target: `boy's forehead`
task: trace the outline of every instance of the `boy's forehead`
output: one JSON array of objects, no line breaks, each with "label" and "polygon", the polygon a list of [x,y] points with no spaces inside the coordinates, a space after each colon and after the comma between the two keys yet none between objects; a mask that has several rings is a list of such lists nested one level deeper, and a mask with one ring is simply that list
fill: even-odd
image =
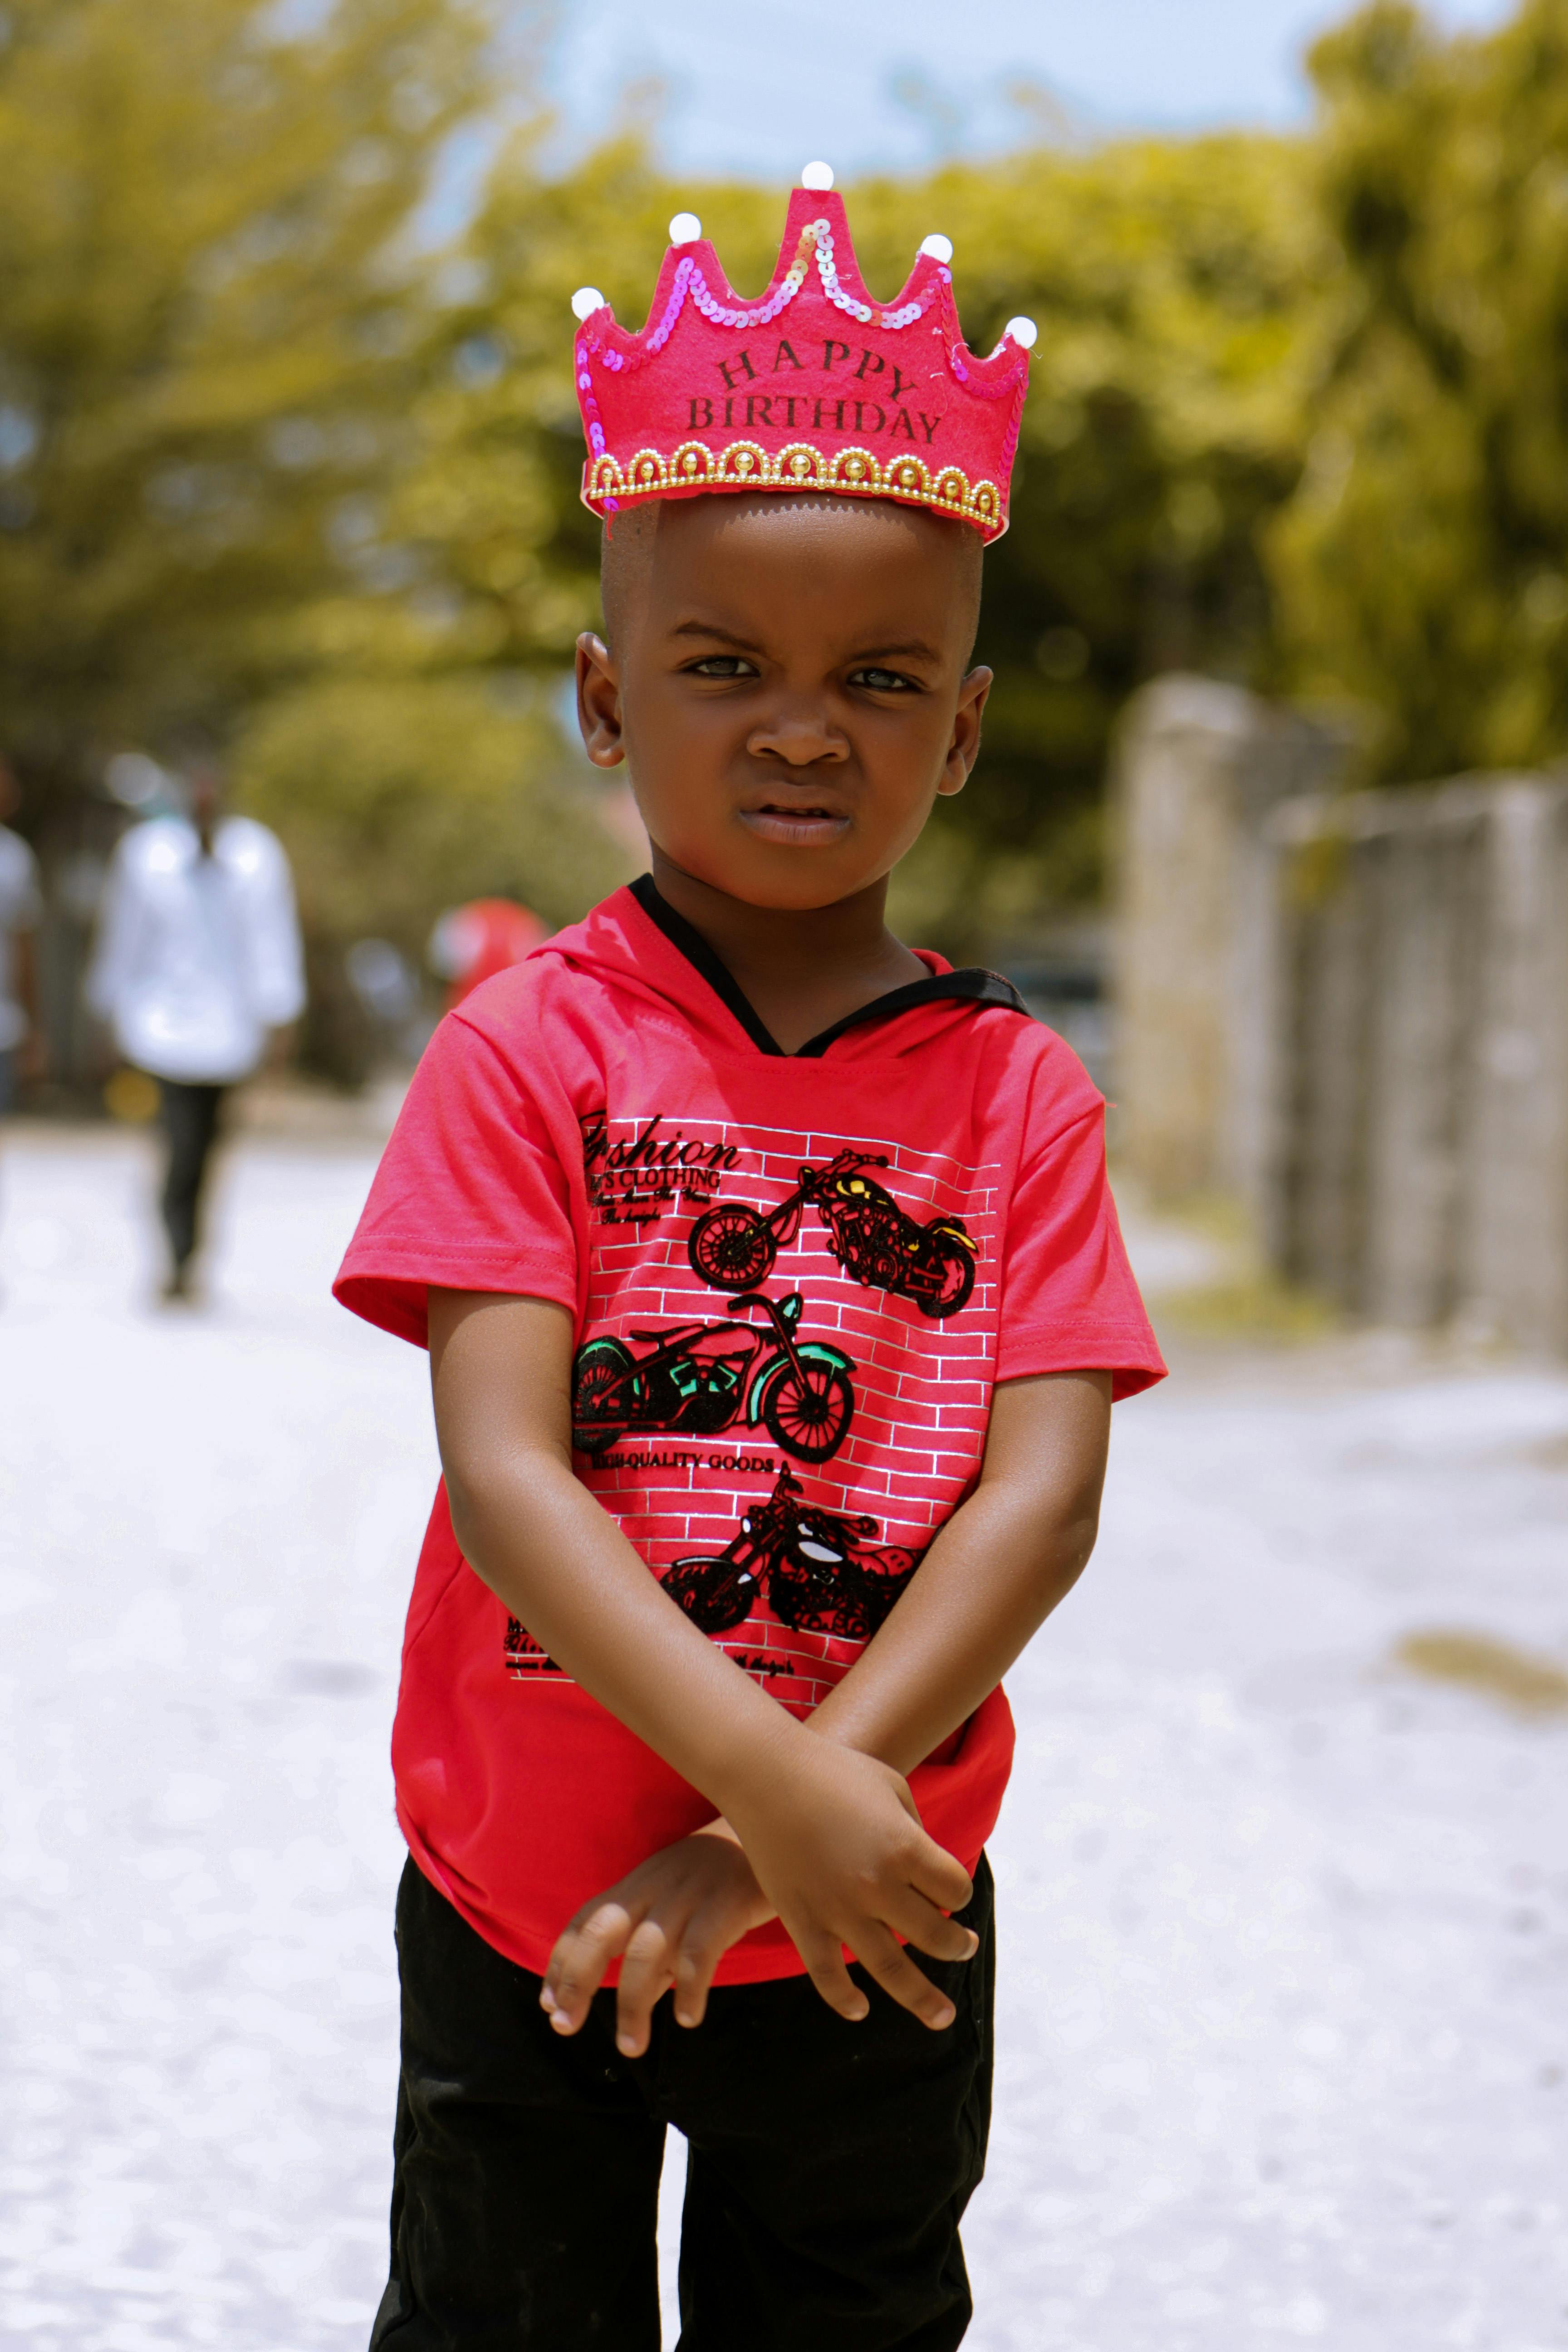
[{"label": "boy's forehead", "polygon": [[917,622],[929,637],[971,630],[983,549],[977,534],[957,521],[880,501],[731,495],[658,502],[618,520],[605,545],[606,605],[635,596],[645,620],[658,628],[678,627],[694,615],[719,619],[726,609],[761,620],[828,620],[850,627]]},{"label": "boy's forehead", "polygon": [[788,547],[807,540],[818,547],[833,541],[847,549],[879,544],[909,552],[918,547],[952,558],[982,552],[976,535],[962,523],[884,499],[817,495],[738,494],[728,493],[668,499],[647,510],[656,541],[675,548],[694,543],[711,545],[742,540],[752,551],[771,543]]}]

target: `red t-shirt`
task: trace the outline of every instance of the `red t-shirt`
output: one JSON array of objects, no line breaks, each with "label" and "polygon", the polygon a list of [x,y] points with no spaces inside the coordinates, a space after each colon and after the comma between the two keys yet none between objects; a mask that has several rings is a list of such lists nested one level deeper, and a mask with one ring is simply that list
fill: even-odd
[{"label": "red t-shirt", "polygon": [[[1063,1041],[1028,1017],[1006,982],[922,956],[931,977],[885,997],[793,1055],[782,1055],[710,951],[645,879],[481,989],[443,1023],[421,1063],[335,1286],[342,1302],[390,1332],[424,1343],[427,1286],[542,1297],[567,1307],[575,1326],[574,1431],[578,1473],[679,1604],[783,1705],[809,1713],[853,1662],[977,1476],[995,1381],[1064,1370],[1110,1369],[1118,1396],[1148,1387],[1164,1370],[1125,1257],[1104,1170],[1102,1100]],[[409,1610],[393,1749],[399,1820],[417,1864],[491,1946],[535,1972],[579,1905],[713,1816],[710,1804],[549,1659],[461,1557],[438,1491]],[[999,1687],[910,1780],[931,1834],[971,1868],[995,1821],[1012,1759],[1013,1721]],[[720,1982],[796,1973],[799,1956],[776,1921],[731,1949]]]}]

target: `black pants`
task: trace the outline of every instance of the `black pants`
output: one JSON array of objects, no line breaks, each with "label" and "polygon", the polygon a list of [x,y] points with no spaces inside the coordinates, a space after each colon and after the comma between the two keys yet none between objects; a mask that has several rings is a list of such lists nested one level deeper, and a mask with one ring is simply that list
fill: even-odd
[{"label": "black pants", "polygon": [[222,1086],[160,1080],[163,1118],[168,1142],[168,1160],[161,1209],[174,1269],[182,1272],[193,1256],[199,1238],[201,1198],[210,1154],[216,1138],[225,1089]]},{"label": "black pants", "polygon": [[647,2055],[627,2061],[614,2047],[614,1994],[602,1992],[577,2037],[557,2037],[538,2005],[539,1979],[495,1953],[409,1863],[398,1895],[397,1921],[403,2019],[389,2284],[374,2326],[371,2352],[652,2352],[660,2343],[655,2233],[665,2126],[674,2123],[689,2141],[679,2274],[682,2352],[949,2352],[964,2336],[972,2309],[957,2224],[984,2167],[990,2108],[994,1942],[991,1874],[982,1858],[965,1920],[982,1939],[970,1963],[920,1962],[956,2002],[956,2022],[933,2034],[865,1979],[871,2015],[857,2025],[831,2012],[805,1977],[715,1990],[701,2027],[680,2029],[662,2000]]}]

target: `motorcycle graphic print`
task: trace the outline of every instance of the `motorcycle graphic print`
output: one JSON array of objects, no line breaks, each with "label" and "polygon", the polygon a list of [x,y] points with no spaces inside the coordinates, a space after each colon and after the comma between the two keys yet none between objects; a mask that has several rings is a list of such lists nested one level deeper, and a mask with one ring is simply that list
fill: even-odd
[{"label": "motorcycle graphic print", "polygon": [[562,1671],[556,1663],[514,1615],[508,1615],[503,1652],[504,1665],[509,1675],[514,1682],[539,1674],[561,1675]]},{"label": "motorcycle graphic print", "polygon": [[829,1252],[854,1280],[910,1299],[928,1318],[943,1318],[961,1311],[973,1289],[978,1247],[961,1217],[942,1214],[922,1224],[906,1213],[887,1190],[864,1171],[888,1166],[888,1158],[850,1149],[842,1150],[826,1167],[800,1166],[796,1188],[767,1213],[736,1202],[721,1202],[696,1218],[687,1248],[693,1271],[716,1289],[751,1291],[772,1272],[779,1249],[795,1240],[808,1202],[827,1232]]},{"label": "motorcycle graphic print", "polygon": [[[994,1361],[1001,1171],[990,1159],[940,1149],[944,1110],[928,1148],[900,1139],[895,1103],[867,1101],[863,1125],[820,1127],[793,1118],[782,1087],[755,1117],[637,1098],[582,1108],[589,1252],[573,1367],[571,1423],[576,1471],[679,1605],[784,1706],[803,1715],[822,1703],[906,1588],[919,1558],[972,1485],[983,1455]],[[530,1633],[498,1612],[494,1647],[513,1686],[546,1693],[573,1684]]]},{"label": "motorcycle graphic print", "polygon": [[800,1461],[821,1465],[833,1457],[849,1432],[855,1412],[854,1361],[840,1348],[798,1336],[804,1299],[795,1291],[777,1303],[754,1291],[728,1302],[730,1318],[760,1309],[769,1328],[719,1319],[631,1330],[626,1339],[595,1336],[578,1349],[574,1365],[573,1444],[597,1458],[632,1430],[709,1436],[740,1424],[764,1427],[779,1448]]},{"label": "motorcycle graphic print", "polygon": [[782,1622],[795,1631],[827,1633],[853,1641],[867,1641],[883,1624],[925,1554],[907,1547],[871,1547],[879,1522],[867,1515],[841,1516],[808,1504],[799,1480],[786,1467],[767,1500],[752,1506],[722,1553],[678,1559],[662,1577],[664,1590],[710,1637],[730,1632],[755,1614],[763,1601]]}]

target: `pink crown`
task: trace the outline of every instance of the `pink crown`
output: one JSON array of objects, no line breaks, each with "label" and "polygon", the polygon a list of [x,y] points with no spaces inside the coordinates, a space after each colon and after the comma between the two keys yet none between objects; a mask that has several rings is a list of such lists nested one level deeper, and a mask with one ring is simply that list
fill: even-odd
[{"label": "pink crown", "polygon": [[975,357],[964,344],[953,300],[948,240],[929,236],[896,303],[873,302],[858,275],[845,212],[826,165],[810,165],[792,195],[779,264],[764,298],[750,304],[734,295],[694,215],[677,215],[647,326],[629,334],[593,288],[577,295],[576,385],[588,447],[583,501],[601,516],[647,499],[730,491],[809,490],[912,502],[968,521],[989,541],[1006,529],[1008,485],[1026,395],[1033,322],[1015,319],[990,356]]}]

